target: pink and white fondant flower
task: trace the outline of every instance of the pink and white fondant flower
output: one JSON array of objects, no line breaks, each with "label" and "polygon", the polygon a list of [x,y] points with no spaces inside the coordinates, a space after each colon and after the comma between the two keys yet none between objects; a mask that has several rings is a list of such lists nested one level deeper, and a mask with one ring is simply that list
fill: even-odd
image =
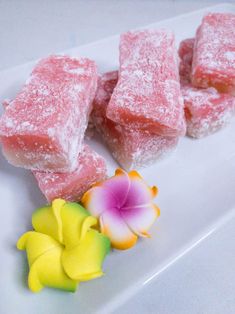
[{"label": "pink and white fondant flower", "polygon": [[105,181],[94,186],[84,194],[82,201],[83,205],[91,214],[99,219],[101,232],[110,238],[112,246],[117,249],[127,249],[131,247],[136,243],[138,236],[143,237],[149,237],[147,232],[160,213],[159,208],[153,203],[153,199],[157,194],[157,187],[154,186],[151,188],[147,185],[139,174],[139,173],[133,170],[128,173],[121,169],[117,169],[114,176]]}]

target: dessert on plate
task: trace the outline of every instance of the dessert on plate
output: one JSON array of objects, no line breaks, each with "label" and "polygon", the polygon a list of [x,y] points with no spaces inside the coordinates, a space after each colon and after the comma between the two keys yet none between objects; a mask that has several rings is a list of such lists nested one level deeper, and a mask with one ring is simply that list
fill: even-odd
[{"label": "dessert on plate", "polygon": [[143,31],[128,32],[121,35],[120,42],[120,65],[118,82],[114,90],[107,108],[107,117],[117,123],[135,129],[141,129],[164,136],[176,137],[185,135],[185,125],[183,109],[183,102],[180,90],[178,67],[178,59],[174,36],[172,32],[164,30],[141,30]]},{"label": "dessert on plate", "polygon": [[235,97],[225,93],[221,93],[212,87],[204,88],[194,87],[191,82],[191,78],[194,43],[195,41],[193,37],[182,41],[179,48],[179,55],[181,59],[179,67],[181,82],[181,89],[184,100],[186,124],[187,124],[187,134],[192,137],[199,138],[212,134],[225,126],[231,121],[235,111]]},{"label": "dessert on plate", "polygon": [[235,96],[235,15],[228,13],[210,13],[203,18],[202,22],[197,31],[195,39],[192,72],[192,82],[194,86],[205,88],[208,87],[214,87],[221,92],[227,92]]},{"label": "dessert on plate", "polygon": [[37,170],[66,172],[75,170],[77,166],[77,156],[81,149],[84,135],[87,125],[97,84],[97,68],[94,62],[88,59],[84,58],[77,59],[66,56],[49,56],[38,63],[33,70],[31,75],[26,83],[13,101],[7,107],[0,120],[0,140],[2,144],[3,152],[8,161],[14,165],[33,170]]},{"label": "dessert on plate", "polygon": [[178,142],[178,137],[167,137],[152,133],[146,130],[132,129],[127,126],[121,125],[109,119],[106,115],[107,107],[114,89],[118,80],[118,71],[112,71],[101,75],[98,81],[98,86],[93,105],[93,110],[91,116],[96,129],[101,135],[104,141],[108,146],[115,160],[126,170],[137,169],[148,166],[157,160],[164,157],[171,152],[175,150]]},{"label": "dessert on plate", "polygon": [[82,196],[91,186],[97,182],[103,181],[107,177],[106,160],[97,153],[88,145],[84,144],[82,150],[78,156],[77,164],[77,168],[73,172],[63,173],[55,172],[33,171],[33,173],[37,180],[39,187],[46,198],[50,202],[59,197],[64,199],[68,201],[80,201]]}]

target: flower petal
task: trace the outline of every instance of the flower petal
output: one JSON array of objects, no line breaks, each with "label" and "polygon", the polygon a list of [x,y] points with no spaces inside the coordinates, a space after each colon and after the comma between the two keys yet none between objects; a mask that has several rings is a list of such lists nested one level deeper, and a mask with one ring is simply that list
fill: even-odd
[{"label": "flower petal", "polygon": [[51,205],[52,211],[56,220],[58,227],[58,239],[62,244],[63,242],[62,226],[61,215],[61,210],[66,203],[66,201],[62,199],[56,199],[54,200],[53,200]]},{"label": "flower petal", "polygon": [[150,203],[157,193],[157,189],[155,186],[151,188],[145,183],[141,176],[137,172],[133,170],[133,171],[129,172],[128,176],[130,177],[130,186],[126,200],[124,206],[121,208],[126,209],[127,209],[131,208],[135,206],[138,206]]},{"label": "flower petal", "polygon": [[79,242],[83,239],[90,227],[97,224],[97,219],[89,214],[82,206],[76,203],[66,203],[63,207],[61,211],[61,215],[63,230],[63,235],[64,243],[67,248],[71,248],[74,246],[78,245]]},{"label": "flower petal", "polygon": [[100,218],[100,220],[101,232],[109,237],[111,241],[111,243],[114,248],[123,250],[131,247],[135,244],[137,240],[137,236],[132,232],[124,221],[123,218],[118,210],[112,209],[114,210],[107,211],[102,214]]},{"label": "flower petal", "polygon": [[48,235],[57,240],[61,243],[63,243],[62,226],[62,224],[60,214],[61,209],[64,205],[66,202],[61,199],[57,199],[53,201],[51,206],[47,206],[45,207],[39,208],[33,213],[32,218],[32,224],[35,230],[41,233],[43,233]]},{"label": "flower petal", "polygon": [[18,240],[17,244],[17,248],[21,250],[26,250],[30,269],[29,274],[28,281],[29,287],[32,291],[36,292],[41,290],[44,286],[55,287],[53,288],[64,289],[70,291],[75,291],[76,289],[77,282],[69,278],[64,271],[61,264],[61,257],[63,246],[58,242],[49,236],[45,234],[33,231],[31,231],[26,233]]},{"label": "flower petal", "polygon": [[17,248],[20,250],[25,250],[27,251],[27,255],[29,266],[30,266],[34,263],[36,259],[42,255],[47,251],[52,249],[56,247],[61,247],[59,243],[55,240],[49,236],[45,234],[33,231],[28,231],[30,232],[27,232],[21,236],[17,243]]},{"label": "flower petal", "polygon": [[125,202],[127,197],[130,185],[130,180],[128,174],[123,170],[118,168],[115,172],[115,176],[114,176],[107,180],[102,183],[102,185],[115,199],[115,207],[121,208]]},{"label": "flower petal", "polygon": [[148,236],[147,231],[159,214],[159,209],[152,202],[153,198],[157,195],[158,189],[154,186],[151,188],[147,185],[137,171],[133,170],[127,174],[124,170],[117,169],[115,175],[109,179],[97,185],[87,192],[82,200],[86,208],[94,215],[99,218],[100,225],[102,233],[106,234],[111,240],[112,246],[119,249],[126,249],[134,245],[137,239],[137,235],[144,236]]},{"label": "flower petal", "polygon": [[96,186],[87,191],[84,195],[81,201],[83,205],[93,216],[98,217],[100,216],[103,211],[108,210],[111,206],[111,208],[114,206],[115,202],[112,195],[110,195],[108,191],[102,187],[100,186]]},{"label": "flower petal", "polygon": [[77,290],[76,289],[78,282],[68,277],[64,271],[61,262],[62,247],[55,247],[44,254],[39,257],[32,265],[30,269],[29,274],[28,281],[29,287],[33,292],[37,292],[41,290],[45,286],[54,288],[61,289],[73,292]]},{"label": "flower petal", "polygon": [[100,233],[95,230],[90,229],[86,234],[82,241],[75,247],[71,249],[65,249],[62,254],[62,263],[65,271],[69,277],[75,280],[84,281],[93,279],[99,277],[103,275],[102,268],[102,264],[105,257],[108,253],[110,249],[110,243],[109,239]]},{"label": "flower petal", "polygon": [[141,206],[137,206],[127,210],[124,210],[121,212],[124,219],[127,224],[135,234],[136,234],[143,237],[147,237],[149,236],[147,232],[156,219],[160,214],[160,211],[158,207],[152,203],[151,203]]},{"label": "flower petal", "polygon": [[121,207],[124,203],[126,199],[128,193],[130,182],[129,178],[126,172],[120,169],[117,169],[115,175],[109,179],[95,186],[89,190],[85,193],[82,199],[82,203],[87,210],[96,217],[99,217],[104,211],[109,210],[116,207]]}]

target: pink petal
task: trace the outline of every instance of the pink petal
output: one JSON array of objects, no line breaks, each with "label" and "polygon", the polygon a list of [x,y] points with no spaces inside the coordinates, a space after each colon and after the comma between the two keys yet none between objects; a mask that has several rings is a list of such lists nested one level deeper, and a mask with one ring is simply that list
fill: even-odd
[{"label": "pink petal", "polygon": [[93,216],[98,217],[105,211],[110,209],[111,208],[115,207],[116,202],[112,194],[110,194],[108,190],[107,190],[101,186],[98,186],[94,187],[84,194],[82,201],[83,206],[90,212]]},{"label": "pink petal", "polygon": [[96,217],[99,217],[104,211],[109,210],[113,208],[121,208],[125,201],[128,193],[130,182],[129,178],[126,172],[125,172],[120,169],[119,168],[116,172],[115,176],[95,186],[91,189],[85,193],[82,199],[82,202],[84,206],[90,213]]},{"label": "pink petal", "polygon": [[131,247],[135,244],[137,240],[137,236],[132,232],[124,221],[119,211],[115,209],[114,209],[107,211],[103,212],[100,218],[101,232],[109,237],[112,245],[114,248],[121,249],[127,249]]},{"label": "pink petal", "polygon": [[152,203],[150,203],[142,206],[138,206],[130,208],[127,210],[123,210],[122,209],[121,214],[127,224],[134,233],[140,236],[147,237],[149,236],[147,232],[156,219],[160,214],[160,211],[157,206]]},{"label": "pink petal", "polygon": [[127,173],[121,169],[117,169],[114,176],[102,183],[102,186],[114,197],[116,204],[115,202],[115,207],[117,208],[121,208],[125,202],[127,197],[130,185],[130,181],[129,177]]},{"label": "pink petal", "polygon": [[150,188],[143,180],[139,174],[135,171],[132,171],[128,174],[130,178],[130,186],[128,194],[124,205],[122,208],[125,209],[131,208],[137,206],[141,206],[145,204],[149,204],[152,200],[154,196],[156,196],[157,192],[157,188],[156,187]]}]

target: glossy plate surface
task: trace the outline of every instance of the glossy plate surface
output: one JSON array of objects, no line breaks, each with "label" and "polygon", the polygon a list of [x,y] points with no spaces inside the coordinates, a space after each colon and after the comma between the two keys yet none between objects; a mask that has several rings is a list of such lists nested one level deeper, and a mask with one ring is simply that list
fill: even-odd
[{"label": "glossy plate surface", "polygon": [[[27,287],[27,274],[28,270],[24,253],[18,252],[15,247],[15,243],[20,235],[31,227],[31,214],[34,209],[44,204],[45,200],[38,188],[34,179],[30,172],[10,166],[0,153],[0,189],[1,211],[0,234],[0,288],[1,292],[0,313],[48,313],[52,314],[77,313],[107,313],[127,299],[139,289],[152,280],[176,260],[191,249],[235,214],[235,118],[231,125],[219,132],[207,138],[199,140],[184,138],[180,141],[177,151],[167,158],[140,172],[150,184],[156,184],[159,188],[159,195],[155,201],[161,209],[161,216],[151,230],[152,239],[139,241],[138,245],[129,251],[122,252],[114,251],[107,258],[104,265],[106,275],[99,279],[81,284],[76,294],[72,294],[50,289],[45,289],[39,294],[32,294]],[[101,72],[118,68],[118,50],[119,36],[114,36],[103,40],[70,50],[64,53],[74,56],[86,56],[96,60]],[[150,25],[143,28],[158,28],[164,27],[174,30],[178,44],[181,39],[194,36],[195,31],[205,13],[210,11],[225,12],[235,12],[235,7],[231,5],[219,5]],[[0,101],[6,98],[13,98],[28,76],[34,64],[30,63],[0,72]],[[91,145],[108,160],[110,176],[117,166],[103,144],[97,139],[93,139]]]}]

